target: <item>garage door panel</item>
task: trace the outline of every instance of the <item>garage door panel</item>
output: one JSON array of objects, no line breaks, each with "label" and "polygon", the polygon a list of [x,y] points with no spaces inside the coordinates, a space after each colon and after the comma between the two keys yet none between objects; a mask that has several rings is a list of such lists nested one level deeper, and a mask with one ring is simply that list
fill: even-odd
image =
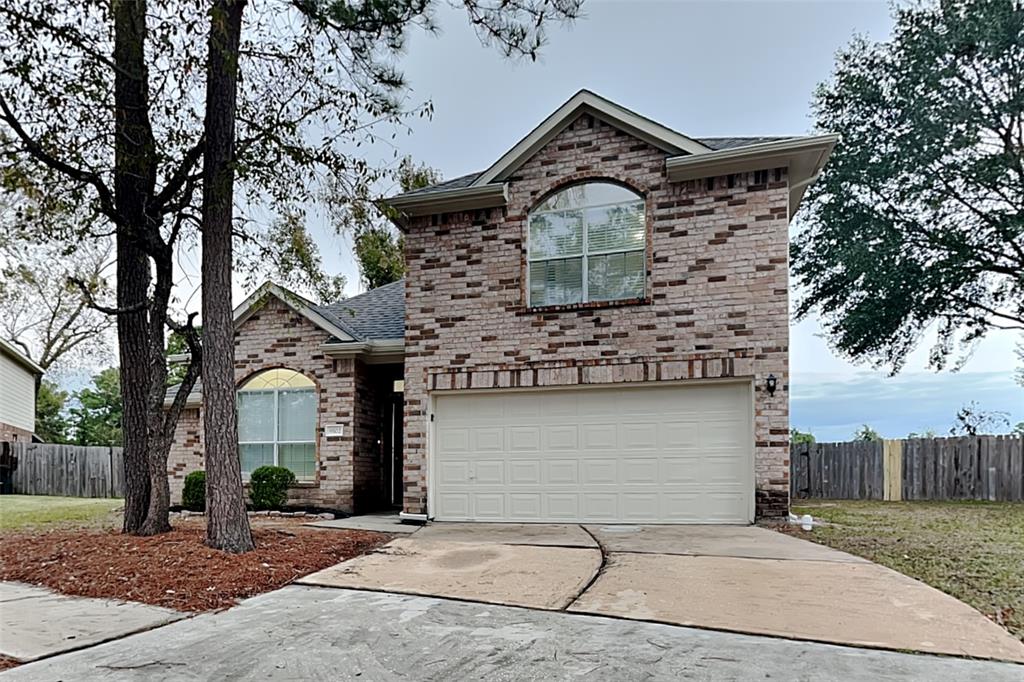
[{"label": "garage door panel", "polygon": [[438,520],[641,522],[686,523],[749,523],[753,496],[753,444],[749,384],[726,385],[656,386],[437,395],[435,402],[434,449],[431,466],[431,511]]},{"label": "garage door panel", "polygon": [[659,501],[660,496],[656,493],[621,493],[620,498],[621,514],[622,520],[633,521],[656,521],[660,518]]},{"label": "garage door panel", "polygon": [[662,460],[663,481],[668,484],[699,484],[701,474],[700,470],[702,459],[697,455],[685,457],[667,457]]},{"label": "garage door panel", "polygon": [[505,506],[505,495],[500,493],[480,493],[473,496],[474,507],[473,514],[467,517],[490,520],[499,520],[507,517]]},{"label": "garage door panel", "polygon": [[656,458],[630,458],[629,461],[622,466],[622,474],[621,479],[623,483],[630,484],[639,484],[658,485],[661,481],[659,473],[659,460]]},{"label": "garage door panel", "polygon": [[496,460],[479,460],[475,462],[473,482],[477,485],[502,485],[506,482],[505,475],[506,462],[500,458]]},{"label": "garage door panel", "polygon": [[586,519],[603,520],[615,520],[619,518],[618,509],[618,493],[584,493],[582,496],[583,503],[581,512],[582,518]]},{"label": "garage door panel", "polygon": [[580,495],[576,493],[552,493],[547,495],[547,517],[554,520],[574,521],[582,518],[582,514],[580,506]]},{"label": "garage door panel", "polygon": [[540,428],[536,426],[522,426],[508,428],[508,434],[509,450],[513,452],[538,452],[541,448],[541,439]]},{"label": "garage door panel", "polygon": [[508,483],[513,486],[524,485],[528,485],[536,487],[542,485],[541,474],[541,464],[540,460],[514,460],[508,462]]},{"label": "garage door panel", "polygon": [[646,422],[624,422],[619,425],[620,443],[620,448],[627,454],[640,450],[655,450],[658,446],[658,437],[657,422],[653,421]]},{"label": "garage door panel", "polygon": [[574,424],[570,425],[564,425],[544,426],[542,433],[542,446],[545,451],[576,450],[579,448],[579,429],[577,425]]},{"label": "garage door panel", "polygon": [[501,452],[505,450],[504,437],[504,429],[500,427],[477,427],[471,431],[470,441],[476,453],[480,453]]},{"label": "garage door panel", "polygon": [[508,495],[509,505],[509,514],[512,518],[524,520],[540,520],[542,516],[541,502],[542,496],[538,493],[513,493]]},{"label": "garage door panel", "polygon": [[659,424],[659,439],[664,447],[678,450],[695,449],[700,446],[699,433],[699,423],[695,420],[691,421],[675,420],[670,417]]},{"label": "garage door panel", "polygon": [[617,430],[615,424],[603,423],[598,424],[584,424],[580,425],[581,438],[581,445],[583,449],[590,450],[613,450],[617,448]]},{"label": "garage door panel", "polygon": [[585,459],[581,461],[582,475],[582,484],[584,487],[596,485],[613,485],[617,484],[618,478],[618,461],[614,459],[603,458],[601,459]]},{"label": "garage door panel", "polygon": [[439,483],[443,485],[460,484],[467,484],[471,482],[471,463],[467,460],[447,460],[439,463],[438,470]]},{"label": "garage door panel", "polygon": [[575,486],[580,483],[579,468],[579,461],[574,459],[561,459],[547,461],[547,472],[546,483],[554,485],[566,485]]},{"label": "garage door panel", "polygon": [[470,452],[470,428],[455,428],[447,427],[439,430],[439,435],[438,440],[440,448],[447,453],[466,453]]}]

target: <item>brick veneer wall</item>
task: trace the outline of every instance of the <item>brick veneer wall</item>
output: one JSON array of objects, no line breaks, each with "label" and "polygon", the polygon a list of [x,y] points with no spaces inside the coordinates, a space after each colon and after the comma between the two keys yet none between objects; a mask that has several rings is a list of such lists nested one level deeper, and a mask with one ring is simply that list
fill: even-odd
[{"label": "brick veneer wall", "polygon": [[[286,367],[301,372],[316,383],[319,397],[317,413],[317,473],[315,483],[294,486],[289,493],[289,504],[323,507],[352,512],[355,507],[353,497],[353,458],[355,434],[358,429],[355,423],[356,368],[352,359],[330,359],[318,348],[327,338],[327,334],[274,297],[270,297],[262,308],[242,324],[235,337],[236,381],[239,385],[260,370],[278,367]],[[203,467],[202,426],[199,409],[186,411],[178,425],[168,465],[173,503],[180,503],[184,477],[188,472]],[[335,423],[344,424],[344,436],[329,438],[323,435],[323,426]],[[364,460],[361,465],[364,471],[372,464]]]},{"label": "brick veneer wall", "polygon": [[[664,152],[584,114],[534,155],[509,179],[507,208],[413,219],[406,238],[405,511],[426,513],[427,423],[430,390],[461,388],[556,386],[749,376],[755,387],[755,482],[757,516],[778,516],[788,510],[788,186],[784,168],[673,184],[666,179]],[[537,311],[525,309],[526,216],[529,210],[554,189],[585,179],[611,179],[631,187],[646,197],[649,251],[646,300],[640,304],[596,307],[573,306]],[[778,390],[769,398],[763,386],[769,372],[779,378]]]},{"label": "brick veneer wall", "polygon": [[0,442],[8,441],[15,442],[32,442],[33,432],[0,421]]}]

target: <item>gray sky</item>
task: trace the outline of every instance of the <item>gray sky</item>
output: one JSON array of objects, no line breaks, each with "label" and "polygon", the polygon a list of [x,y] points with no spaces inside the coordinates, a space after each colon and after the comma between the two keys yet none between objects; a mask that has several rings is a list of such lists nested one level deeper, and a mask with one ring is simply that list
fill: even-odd
[{"label": "gray sky", "polygon": [[[829,77],[834,53],[858,33],[877,40],[886,38],[892,25],[885,2],[714,2],[586,0],[585,17],[569,28],[551,27],[549,44],[538,62],[509,62],[492,49],[481,46],[461,11],[445,9],[437,14],[440,36],[414,35],[401,65],[412,88],[410,102],[433,101],[434,119],[412,121],[413,133],[397,137],[393,149],[382,146],[373,151],[386,160],[396,151],[440,169],[446,178],[484,169],[581,87],[589,89],[683,133],[696,136],[806,133],[811,127],[809,102],[816,84]],[[865,421],[891,438],[930,428],[942,433],[951,426],[956,409],[972,398],[984,409],[1008,411],[1013,423],[1024,420],[1024,393],[1011,381],[1014,337],[1007,333],[984,342],[960,374],[926,372],[927,347],[919,350],[898,379],[849,363],[831,353],[814,319],[793,326],[791,345],[793,426],[812,430],[822,440],[844,440]],[[323,229],[317,230],[327,269],[347,275],[350,293],[358,293],[358,274],[347,242]]]}]

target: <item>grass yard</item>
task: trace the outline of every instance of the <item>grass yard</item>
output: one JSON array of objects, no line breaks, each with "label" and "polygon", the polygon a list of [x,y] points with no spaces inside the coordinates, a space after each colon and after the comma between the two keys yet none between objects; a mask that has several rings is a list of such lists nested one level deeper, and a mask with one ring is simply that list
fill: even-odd
[{"label": "grass yard", "polygon": [[963,501],[933,502],[831,501],[799,501],[792,510],[798,514],[808,513],[831,524],[806,533],[795,527],[786,527],[785,532],[869,559],[927,583],[971,605],[1024,641],[1024,504]]},{"label": "grass yard", "polygon": [[124,505],[122,499],[16,495],[0,495],[0,531],[24,530],[42,527],[53,527],[68,525],[101,527],[120,524],[120,511]]}]

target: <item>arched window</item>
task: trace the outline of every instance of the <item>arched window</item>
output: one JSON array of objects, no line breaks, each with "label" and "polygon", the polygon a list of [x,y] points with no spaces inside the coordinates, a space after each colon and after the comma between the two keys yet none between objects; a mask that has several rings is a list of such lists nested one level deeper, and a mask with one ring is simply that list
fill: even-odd
[{"label": "arched window", "polygon": [[260,466],[269,465],[283,466],[292,470],[298,480],[313,480],[315,476],[315,431],[317,402],[315,386],[311,380],[294,370],[280,368],[262,371],[249,378],[239,389],[237,395],[239,445],[243,478]]},{"label": "arched window", "polygon": [[529,306],[559,305],[597,301],[611,301],[645,297],[646,233],[645,206],[643,198],[627,188],[608,182],[591,182],[571,186],[554,194],[536,207],[529,215],[528,260]]}]

